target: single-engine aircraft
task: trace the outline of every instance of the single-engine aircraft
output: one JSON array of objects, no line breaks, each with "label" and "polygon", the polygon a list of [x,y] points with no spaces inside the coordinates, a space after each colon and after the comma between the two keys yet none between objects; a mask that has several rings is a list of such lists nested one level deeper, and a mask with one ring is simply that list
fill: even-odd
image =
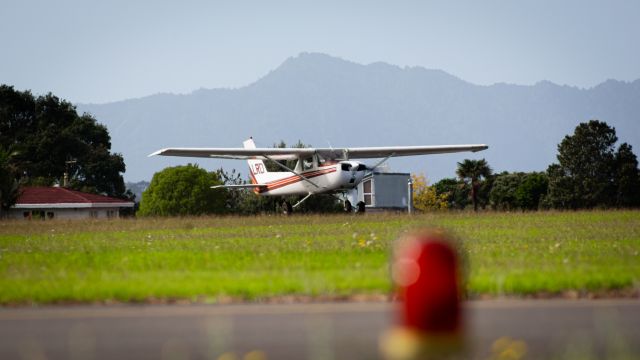
[{"label": "single-engine aircraft", "polygon": [[[243,142],[244,148],[165,148],[149,155],[235,159],[247,160],[250,172],[251,184],[223,185],[213,186],[213,188],[252,188],[256,194],[267,196],[306,195],[292,207],[295,208],[313,194],[342,192],[355,188],[369,172],[372,172],[385,161],[393,157],[462,152],[470,151],[475,152],[489,148],[484,144],[425,146],[354,147],[350,148],[256,148],[252,137]],[[372,167],[352,159],[384,158]],[[271,161],[285,171],[279,172],[267,171],[264,161]],[[290,168],[281,163],[282,160],[298,160],[295,168]]]}]

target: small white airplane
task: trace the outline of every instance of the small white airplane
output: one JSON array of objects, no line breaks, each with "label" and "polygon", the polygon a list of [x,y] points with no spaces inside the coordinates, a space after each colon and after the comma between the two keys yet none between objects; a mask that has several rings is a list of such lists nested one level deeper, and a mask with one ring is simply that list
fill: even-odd
[{"label": "small white airplane", "polygon": [[[165,148],[149,155],[235,159],[247,160],[250,172],[251,184],[231,185],[219,185],[212,188],[252,188],[257,194],[267,196],[304,195],[306,196],[292,207],[298,206],[313,194],[340,192],[355,188],[363,179],[367,172],[371,172],[391,157],[463,152],[475,152],[484,150],[489,147],[483,144],[428,146],[355,147],[351,148],[256,148],[253,137],[243,142],[244,148]],[[384,158],[372,167],[351,159]],[[267,171],[264,160],[272,162],[285,171],[279,172]],[[290,168],[279,162],[283,160],[298,160],[295,168]]]}]

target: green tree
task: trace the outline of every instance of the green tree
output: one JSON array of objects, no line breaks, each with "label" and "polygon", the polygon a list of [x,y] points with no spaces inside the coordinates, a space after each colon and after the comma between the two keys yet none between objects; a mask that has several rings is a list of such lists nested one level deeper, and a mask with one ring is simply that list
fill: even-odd
[{"label": "green tree", "polygon": [[603,204],[611,204],[613,186],[612,182],[615,156],[614,146],[617,140],[615,129],[603,122],[592,120],[587,123],[580,124],[575,130],[574,135],[565,137],[558,147],[558,161],[568,175],[574,179],[574,190],[578,198],[579,207],[592,207]]},{"label": "green tree", "polygon": [[544,173],[540,173],[535,172],[531,173],[525,174],[515,193],[515,198],[517,206],[524,210],[535,210],[539,209],[543,198],[547,194],[548,186],[548,176]]},{"label": "green tree", "polygon": [[632,151],[631,145],[624,143],[620,145],[615,157],[615,178],[614,182],[616,205],[622,207],[631,207],[640,205],[640,174],[639,174],[637,157]]},{"label": "green tree", "polygon": [[579,206],[579,198],[576,193],[573,192],[576,186],[572,177],[568,176],[560,164],[552,164],[547,168],[548,186],[548,192],[543,202],[543,206],[546,208],[573,209],[577,209]]},{"label": "green tree", "polygon": [[548,182],[546,174],[533,172],[529,173],[518,172],[514,173],[504,172],[496,176],[490,196],[492,208],[500,210],[514,210],[518,209],[527,210],[537,210],[543,197],[547,192]]},{"label": "green tree", "polygon": [[450,209],[456,209],[461,210],[465,208],[469,203],[470,191],[468,186],[463,181],[453,178],[446,178],[436,182],[433,186],[438,196],[445,195],[448,203],[447,207]]},{"label": "green tree", "polygon": [[214,172],[209,173],[195,165],[189,164],[184,166],[169,167],[155,174],[148,188],[143,192],[140,207],[138,214],[142,216],[174,216],[201,215],[226,212],[227,189],[211,189],[211,186],[223,184],[218,174]]},{"label": "green tree", "polygon": [[475,160],[466,159],[462,162],[458,162],[458,166],[456,173],[459,178],[470,186],[472,204],[473,202],[474,211],[477,211],[478,207],[478,192],[484,180],[491,176],[492,171],[485,159]]},{"label": "green tree", "polygon": [[428,181],[424,174],[418,175],[412,174],[413,197],[412,201],[415,208],[420,211],[447,210],[448,206],[447,193],[437,194],[435,186],[429,186]]},{"label": "green tree", "polygon": [[[226,199],[225,206],[227,210],[232,213],[237,213],[244,214],[243,207],[246,196],[251,194],[249,189],[235,189],[229,191]],[[225,171],[222,167],[215,172],[224,185],[242,185],[248,183],[243,180],[239,172],[234,169],[229,172]]]},{"label": "green tree", "polygon": [[495,179],[495,175],[489,174],[481,183],[477,195],[478,200],[478,204],[483,210],[490,204],[490,195]]},{"label": "green tree", "polygon": [[3,212],[9,210],[15,203],[20,194],[19,185],[15,168],[10,164],[10,159],[12,155],[10,151],[5,150],[1,145],[0,148],[0,218]]},{"label": "green tree", "polygon": [[111,143],[107,129],[88,114],[78,115],[73,105],[50,94],[36,98],[29,92],[16,91],[11,86],[1,85],[0,90],[0,145],[6,148],[12,148],[15,154],[10,160],[22,182],[29,184],[40,184],[51,185],[55,183],[62,183],[63,175],[68,170],[72,188],[87,191],[121,197],[125,196],[125,189],[122,173],[126,170],[122,155],[110,153]]},{"label": "green tree", "polygon": [[517,192],[525,176],[525,173],[512,173],[504,172],[496,176],[490,194],[490,201],[493,208],[499,210],[513,210],[519,207],[517,196]]},{"label": "green tree", "polygon": [[634,185],[637,190],[637,163],[629,145],[623,143],[617,153],[614,146],[617,140],[615,128],[611,127],[604,122],[592,120],[587,123],[582,123],[577,126],[573,135],[567,135],[558,146],[558,164],[551,164],[547,171],[549,182],[549,188],[546,203],[551,206],[559,208],[592,208],[598,206],[628,206],[634,202]]}]

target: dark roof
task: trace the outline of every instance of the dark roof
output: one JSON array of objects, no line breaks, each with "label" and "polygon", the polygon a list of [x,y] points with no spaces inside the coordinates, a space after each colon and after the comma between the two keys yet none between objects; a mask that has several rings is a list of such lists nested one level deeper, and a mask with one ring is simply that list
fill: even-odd
[{"label": "dark roof", "polygon": [[398,175],[409,176],[412,174],[408,173],[390,172],[374,172],[371,174],[376,175]]},{"label": "dark roof", "polygon": [[117,203],[132,203],[131,201],[100,195],[81,192],[60,187],[24,187],[22,192],[15,205],[32,204],[93,204],[98,203],[102,204]]},{"label": "dark roof", "polygon": [[373,177],[374,176],[405,176],[409,177],[412,175],[409,173],[405,173],[387,172],[371,172],[373,173],[369,173],[362,179],[368,179]]}]

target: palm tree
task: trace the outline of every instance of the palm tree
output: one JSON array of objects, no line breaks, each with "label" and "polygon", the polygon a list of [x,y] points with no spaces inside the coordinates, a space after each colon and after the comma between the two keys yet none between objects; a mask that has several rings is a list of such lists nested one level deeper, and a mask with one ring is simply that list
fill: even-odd
[{"label": "palm tree", "polygon": [[457,176],[463,181],[471,185],[471,194],[474,211],[477,211],[477,194],[482,181],[487,178],[492,174],[492,170],[489,166],[485,159],[475,160],[466,159],[462,162],[457,162],[458,167],[456,171]]}]

